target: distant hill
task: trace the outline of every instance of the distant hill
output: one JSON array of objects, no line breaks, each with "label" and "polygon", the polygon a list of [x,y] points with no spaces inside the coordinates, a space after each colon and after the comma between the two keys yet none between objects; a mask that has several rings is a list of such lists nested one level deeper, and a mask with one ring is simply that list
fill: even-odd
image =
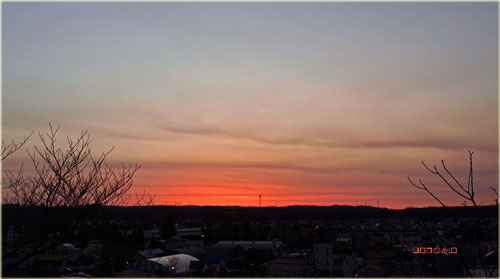
[{"label": "distant hill", "polygon": [[426,218],[471,217],[487,217],[498,218],[498,206],[483,206],[475,208],[469,207],[446,207],[410,208],[401,210],[397,210],[367,206],[336,206],[299,206],[277,207],[246,207],[224,206],[183,206],[179,207],[167,206],[157,206],[142,208],[119,207],[112,210],[117,214],[121,213],[130,216],[137,214],[140,216],[155,215],[166,215],[178,218],[191,218],[214,219],[228,217],[247,219],[332,219],[387,218]]},{"label": "distant hill", "polygon": [[[275,219],[292,219],[296,220],[305,219],[356,219],[387,218],[438,218],[461,217],[463,218],[476,217],[498,218],[498,206],[462,207],[443,207],[409,208],[400,210],[383,208],[379,208],[368,206],[345,206],[336,205],[332,206],[298,206],[276,207],[249,207],[227,206],[159,206],[137,207],[120,207],[116,206],[98,207],[89,207],[88,209],[97,218],[128,219],[156,220],[165,217],[173,217],[177,219],[249,219],[256,220],[260,219],[264,220]],[[7,205],[3,205],[3,214],[9,214],[9,211],[15,209],[11,206]],[[23,210],[32,211],[36,216],[37,208],[24,208]],[[15,207],[17,211],[21,208]]]}]

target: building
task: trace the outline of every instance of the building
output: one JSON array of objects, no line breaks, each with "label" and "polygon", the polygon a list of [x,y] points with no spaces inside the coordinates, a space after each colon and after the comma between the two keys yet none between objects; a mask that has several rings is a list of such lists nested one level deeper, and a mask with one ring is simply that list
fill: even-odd
[{"label": "building", "polygon": [[276,277],[308,277],[313,274],[314,268],[307,259],[301,258],[281,257],[264,264],[267,276]]},{"label": "building", "polygon": [[201,237],[201,228],[181,228],[177,229],[177,235],[181,237]]},{"label": "building", "polygon": [[336,272],[334,266],[333,243],[314,243],[313,247],[314,259],[314,266],[316,270],[322,274],[330,276],[334,276]]},{"label": "building", "polygon": [[339,277],[353,276],[358,271],[362,261],[360,257],[352,252],[351,247],[351,243],[348,241],[344,241],[337,243],[314,243],[314,265],[319,274],[323,275]]},{"label": "building", "polygon": [[168,269],[171,270],[171,274],[182,274],[189,273],[189,267],[192,261],[198,261],[200,260],[190,255],[184,254],[178,254],[148,259],[150,261],[158,263],[162,265]]}]

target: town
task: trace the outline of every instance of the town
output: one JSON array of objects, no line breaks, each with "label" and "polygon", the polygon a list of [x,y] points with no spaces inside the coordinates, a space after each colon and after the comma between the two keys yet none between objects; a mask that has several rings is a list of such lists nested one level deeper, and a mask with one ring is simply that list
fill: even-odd
[{"label": "town", "polygon": [[[7,218],[22,210],[24,215],[33,214],[28,209],[10,208],[4,205],[3,248],[3,275],[8,276],[143,277],[321,277],[498,277],[498,206],[435,208],[393,210],[362,206],[309,207],[305,206],[253,208],[237,207],[158,206],[146,207],[109,207],[96,210],[92,217],[69,223],[46,235],[40,240],[42,229],[35,227],[36,220]],[[14,267],[7,269],[10,263]]]}]

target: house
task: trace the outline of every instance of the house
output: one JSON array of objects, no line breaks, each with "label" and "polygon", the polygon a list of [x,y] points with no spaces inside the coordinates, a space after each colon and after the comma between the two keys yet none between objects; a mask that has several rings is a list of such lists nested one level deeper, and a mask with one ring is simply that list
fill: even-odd
[{"label": "house", "polygon": [[163,265],[159,263],[154,261],[144,260],[139,260],[131,263],[127,266],[125,271],[121,272],[116,275],[120,276],[129,277],[127,276],[133,277],[137,276],[140,277],[163,276],[169,275],[169,269]]},{"label": "house", "polygon": [[351,276],[356,272],[361,262],[361,258],[351,252],[351,245],[348,240],[335,243],[314,243],[313,247],[314,255],[314,264],[315,268],[320,274],[325,275],[338,277]]},{"label": "house", "polygon": [[144,237],[147,242],[147,240],[156,239],[160,239],[161,237],[161,230],[155,225],[153,225],[153,228],[149,229],[144,229],[143,231]]},{"label": "house", "polygon": [[219,245],[229,247],[233,247],[240,246],[246,249],[247,250],[258,250],[271,252],[272,256],[275,257],[279,254],[279,250],[281,246],[282,242],[280,241],[275,240],[273,241],[220,241],[215,245]]},{"label": "house", "polygon": [[200,260],[190,255],[184,254],[175,254],[177,255],[172,255],[148,259],[148,261],[154,262],[160,264],[169,270],[169,274],[173,274],[178,275],[186,274],[190,272],[189,267],[191,262]]},{"label": "house", "polygon": [[166,246],[167,250],[172,250],[179,254],[186,254],[196,256],[202,256],[206,251],[203,240],[197,240],[185,239],[179,236],[174,236],[166,241]]},{"label": "house", "polygon": [[207,251],[204,257],[203,256],[203,261],[209,270],[213,269],[211,268],[218,269],[216,268],[223,269],[228,268],[238,270],[242,270],[244,269],[246,249],[240,245],[226,244],[221,244],[217,243],[208,247]]},{"label": "house", "polygon": [[201,237],[201,228],[178,228],[177,231],[177,235],[181,237]]},{"label": "house", "polygon": [[182,254],[187,254],[195,256],[202,256],[206,251],[204,245],[203,240],[184,240],[183,245],[183,246],[174,249],[177,253]]},{"label": "house", "polygon": [[369,265],[373,263],[377,263],[381,261],[389,261],[393,259],[395,255],[394,251],[392,250],[366,250],[362,252],[362,257],[366,265]]},{"label": "house", "polygon": [[313,274],[314,268],[307,259],[302,258],[280,257],[264,264],[267,276],[276,277],[309,277]]},{"label": "house", "polygon": [[140,256],[144,257],[144,259],[154,258],[155,257],[161,256],[166,252],[162,249],[158,248],[153,248],[155,249],[146,249],[138,251],[137,252]]},{"label": "house", "polygon": [[325,275],[332,276],[336,273],[334,268],[333,249],[333,243],[314,243],[313,246],[314,259],[314,263],[315,269],[319,271],[324,273]]},{"label": "house", "polygon": [[166,243],[166,249],[171,250],[173,250],[177,248],[184,247],[185,245],[185,241],[182,237],[178,236],[174,236],[174,237],[169,238]]},{"label": "house", "polygon": [[210,276],[213,276],[219,273],[219,274],[225,272],[226,267],[226,263],[223,257],[222,257],[218,255],[208,254],[210,255],[206,255],[203,259],[203,273]]},{"label": "house", "polygon": [[363,267],[358,275],[364,277],[369,277],[371,276],[376,277],[389,276],[394,275],[396,270],[395,266],[395,252],[392,250],[365,250],[361,253],[362,263]]}]

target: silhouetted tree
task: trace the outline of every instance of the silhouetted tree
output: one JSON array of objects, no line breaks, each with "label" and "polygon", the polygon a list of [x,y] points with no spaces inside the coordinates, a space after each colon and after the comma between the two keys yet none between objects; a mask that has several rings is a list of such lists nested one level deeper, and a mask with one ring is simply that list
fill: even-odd
[{"label": "silhouetted tree", "polygon": [[35,146],[32,152],[28,152],[35,170],[34,174],[15,177],[13,181],[11,176],[7,175],[7,183],[4,187],[10,190],[4,198],[4,203],[26,206],[44,206],[48,207],[61,206],[67,206],[71,207],[93,205],[102,205],[119,204],[133,184],[132,178],[140,166],[122,166],[116,169],[107,164],[106,159],[113,148],[97,157],[93,157],[90,145],[91,141],[89,133],[84,130],[75,141],[67,137],[67,146],[64,150],[56,146],[58,128],[54,129],[50,124],[50,132],[45,135],[38,133],[43,146]]},{"label": "silhouetted tree", "polygon": [[[50,130],[47,134],[37,133],[42,145],[34,146],[34,150],[28,152],[34,171],[28,174],[23,173],[22,168],[15,174],[8,171],[4,171],[5,178],[2,182],[3,196],[3,205],[8,204],[12,208],[18,208],[17,213],[22,212],[26,213],[31,208],[30,214],[25,216],[3,214],[2,224],[9,227],[10,223],[27,221],[23,218],[31,218],[36,237],[3,250],[3,276],[8,275],[23,261],[37,254],[48,250],[64,241],[75,231],[80,220],[89,209],[106,205],[123,205],[131,197],[127,194],[133,183],[132,179],[139,168],[139,165],[114,167],[110,166],[106,161],[113,148],[97,156],[92,155],[90,134],[85,130],[74,140],[68,137],[65,146],[58,145],[57,138],[58,129],[49,124]],[[2,147],[2,160],[21,148],[31,136],[31,135],[18,142],[13,141]],[[17,252],[23,250],[22,256]],[[141,200],[145,201],[144,194]]]},{"label": "silhouetted tree", "polygon": [[[467,183],[467,187],[461,184],[456,178],[448,169],[445,164],[444,160],[441,160],[442,166],[444,170],[449,177],[448,179],[441,173],[434,164],[432,169],[430,168],[422,161],[421,162],[425,169],[431,173],[438,176],[450,189],[465,200],[463,205],[466,205],[466,202],[469,201],[476,207],[477,203],[475,199],[474,182],[473,171],[473,163],[472,159],[473,153],[474,152],[468,151],[469,155],[469,171]],[[411,185],[418,189],[426,191],[430,195],[443,206],[447,206],[424,184],[420,178],[418,180],[420,185],[418,185],[411,180],[410,177],[407,177]],[[494,190],[497,195],[498,197],[498,193]]]}]

